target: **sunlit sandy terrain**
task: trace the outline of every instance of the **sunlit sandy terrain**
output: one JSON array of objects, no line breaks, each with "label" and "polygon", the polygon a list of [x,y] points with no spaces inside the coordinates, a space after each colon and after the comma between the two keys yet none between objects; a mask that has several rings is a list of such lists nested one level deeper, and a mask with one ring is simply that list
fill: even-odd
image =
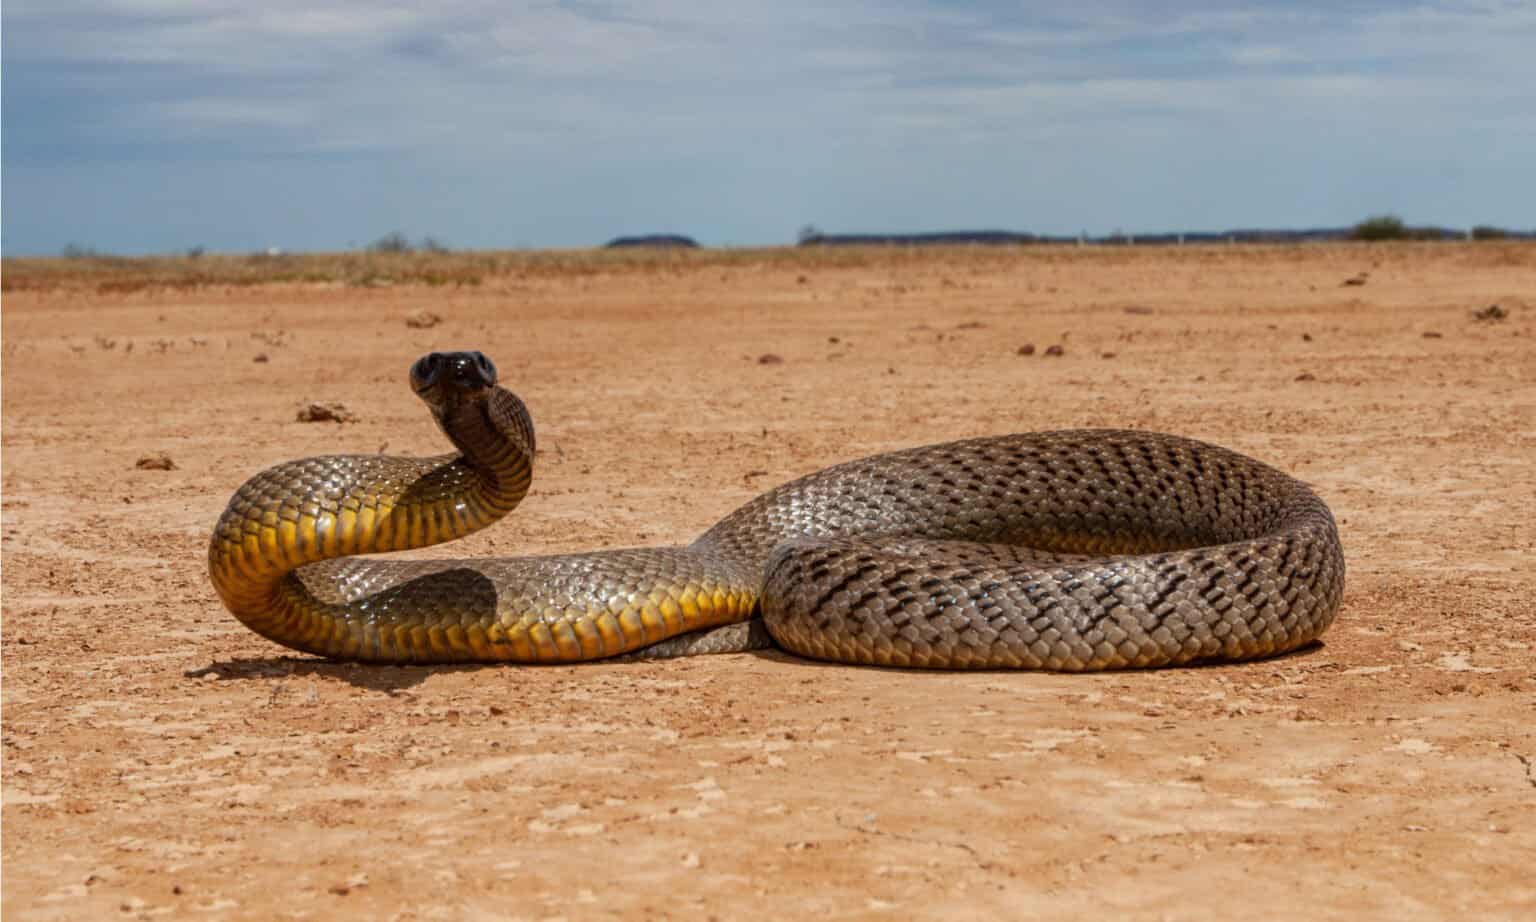
[{"label": "sunlit sandy terrain", "polygon": [[[707,917],[1044,918],[1514,918],[1536,913],[1536,280],[1536,245],[1487,243],[1137,249],[877,250],[516,256],[219,258],[151,264],[6,263],[3,322],[4,908],[7,919],[220,918],[534,919]],[[775,653],[635,664],[453,669],[356,667],[292,655],[245,630],[222,610],[204,575],[208,532],[233,488],[277,460],[338,451],[436,454],[445,444],[404,381],[409,362],[425,350],[482,348],[535,414],[541,447],[533,495],[503,524],[436,554],[520,554],[683,542],[772,484],[865,453],[974,435],[1087,426],[1152,428],[1212,440],[1267,460],[1314,484],[1338,516],[1350,566],[1344,610],[1321,646],[1277,661],[1186,670],[1090,675],[920,673],[819,665]],[[295,414],[308,401],[344,404],[355,423],[303,423]],[[136,466],[163,453],[172,470]]]}]

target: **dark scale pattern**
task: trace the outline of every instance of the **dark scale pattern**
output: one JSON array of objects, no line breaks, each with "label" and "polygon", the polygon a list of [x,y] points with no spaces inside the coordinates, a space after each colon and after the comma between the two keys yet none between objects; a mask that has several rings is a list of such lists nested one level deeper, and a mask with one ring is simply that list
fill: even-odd
[{"label": "dark scale pattern", "polygon": [[1245,659],[1283,652],[1311,642],[1331,623],[1343,591],[1343,561],[1334,522],[1325,505],[1303,483],[1226,449],[1178,437],[1131,431],[1072,431],[1003,436],[899,452],[833,467],[766,494],[722,521],[695,544],[748,558],[768,554],[761,612],[778,645],[817,658],[885,665],[1083,670]]},{"label": "dark scale pattern", "polygon": [[530,486],[534,433],[518,398],[495,387],[488,398],[437,415],[460,454],[432,459],[344,456],[300,460],[259,474],[239,489],[215,529],[209,560],[214,584],[231,610],[255,631],[289,646],[329,656],[395,662],[486,660],[563,661],[623,655],[676,656],[777,645],[807,656],[858,663],[945,668],[1005,667],[1082,670],[1248,659],[1295,649],[1317,638],[1334,618],[1343,590],[1343,556],[1329,509],[1305,485],[1267,466],[1219,447],[1174,436],[1132,431],[1065,431],[978,439],[891,453],[831,467],[770,491],[728,516],[688,548],[644,548],[550,557],[428,561],[371,560],[348,556],[447,541],[491,523],[515,506]]}]

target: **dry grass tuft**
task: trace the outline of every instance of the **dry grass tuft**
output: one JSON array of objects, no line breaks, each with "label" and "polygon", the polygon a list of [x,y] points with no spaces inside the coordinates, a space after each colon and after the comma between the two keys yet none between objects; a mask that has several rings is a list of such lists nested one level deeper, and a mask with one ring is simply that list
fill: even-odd
[{"label": "dry grass tuft", "polygon": [[[128,294],[146,290],[296,284],[378,287],[397,285],[476,286],[486,282],[634,274],[678,274],[705,269],[727,270],[894,268],[938,264],[954,269],[984,271],[1025,260],[1046,263],[1070,261],[1120,265],[1166,258],[1169,247],[1087,247],[1049,244],[1014,246],[882,246],[683,249],[601,249],[521,251],[367,251],[291,254],[223,254],[127,257],[86,254],[69,257],[22,257],[0,259],[0,291],[86,290],[107,294]],[[1392,243],[1244,244],[1236,248],[1269,260],[1291,261],[1322,248],[1342,247],[1372,259],[1413,260],[1418,247],[1461,247],[1464,261],[1472,265],[1526,265],[1536,261],[1536,245],[1526,241],[1483,241],[1476,243]],[[1226,245],[1192,245],[1178,248],[1192,259],[1220,258],[1234,249]]]}]

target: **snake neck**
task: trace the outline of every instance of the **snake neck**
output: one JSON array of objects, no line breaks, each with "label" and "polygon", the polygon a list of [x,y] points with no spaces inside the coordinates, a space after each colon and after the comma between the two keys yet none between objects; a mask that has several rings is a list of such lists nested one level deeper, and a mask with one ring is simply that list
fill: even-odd
[{"label": "snake neck", "polygon": [[418,548],[459,538],[494,523],[518,505],[531,485],[535,440],[532,421],[521,401],[509,391],[492,387],[477,400],[465,400],[433,414],[459,453],[427,458],[374,455],[339,455],[311,458],[279,465],[255,475],[237,490],[215,527],[209,550],[209,577],[224,603],[247,627],[287,645],[322,653],[321,646],[294,641],[292,619],[328,613],[332,622],[346,621],[352,614],[345,605],[313,597],[294,572],[307,565],[354,555]]},{"label": "snake neck", "polygon": [[475,474],[487,493],[510,497],[513,507],[524,497],[531,482],[532,464],[536,451],[536,437],[531,417],[522,401],[510,391],[495,386],[481,400],[467,401],[433,412],[434,420],[460,453],[457,461]]}]

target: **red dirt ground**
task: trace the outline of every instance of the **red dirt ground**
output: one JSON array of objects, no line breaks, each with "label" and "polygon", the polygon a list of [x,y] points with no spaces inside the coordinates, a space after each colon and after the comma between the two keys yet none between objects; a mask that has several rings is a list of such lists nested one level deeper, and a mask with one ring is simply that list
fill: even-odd
[{"label": "red dirt ground", "polygon": [[[661,257],[562,272],[498,275],[466,288],[298,285],[109,291],[67,286],[6,293],[3,316],[3,908],[6,919],[213,918],[525,919],[650,918],[1533,918],[1536,892],[1536,246],[1483,245],[881,251],[837,257]],[[1081,426],[1148,427],[1212,440],[1270,461],[1313,483],[1339,516],[1350,569],[1344,609],[1322,646],[1278,661],[1197,669],[1090,675],[925,673],[826,666],[775,654],[543,668],[367,668],[292,655],[247,631],[222,610],[204,575],[207,532],[236,485],[276,461],[332,451],[438,453],[444,444],[403,380],[413,357],[442,346],[483,348],[534,411],[542,445],[534,493],[508,521],[441,554],[517,554],[684,542],[761,489],[827,464],[874,451],[981,434]],[[355,423],[298,423],[307,401],[344,403]],[[170,471],[135,466],[154,452],[170,456]],[[437,326],[405,323],[425,308],[444,318]],[[1473,317],[1497,303],[1504,319]]]}]

